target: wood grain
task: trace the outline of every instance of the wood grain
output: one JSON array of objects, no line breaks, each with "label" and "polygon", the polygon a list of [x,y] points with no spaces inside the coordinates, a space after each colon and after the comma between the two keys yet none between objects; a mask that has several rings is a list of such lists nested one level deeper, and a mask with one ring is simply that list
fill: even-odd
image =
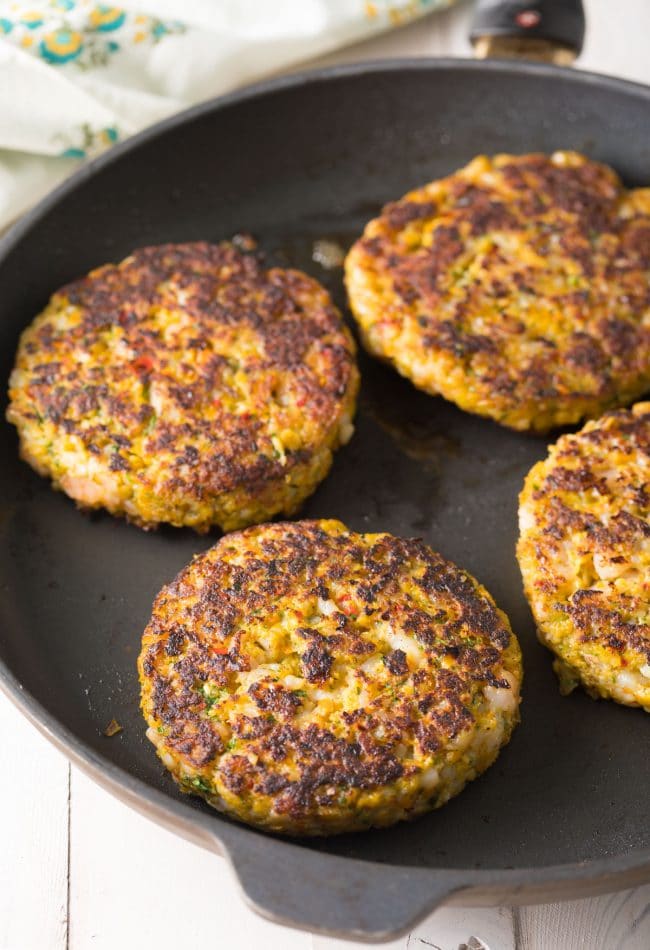
[{"label": "wood grain", "polygon": [[[387,950],[517,950],[515,939],[515,929],[512,911],[508,908],[455,908],[441,908],[413,930],[411,934],[396,941],[380,945]],[[313,950],[347,950],[367,948],[367,944],[347,942],[313,936]]]},{"label": "wood grain", "polygon": [[0,949],[12,950],[65,950],[67,936],[68,819],[69,763],[22,716],[0,693],[0,772],[2,779],[0,786]]},{"label": "wood grain", "polygon": [[141,817],[98,787],[79,771],[73,768],[71,792],[70,888],[70,950],[134,950],[213,947],[217,950],[256,948],[267,950],[310,950],[310,936],[264,921],[244,905],[236,883],[224,859],[191,844]]},{"label": "wood grain", "polygon": [[518,908],[519,950],[548,950],[555,948],[570,950],[646,950],[650,947],[650,885],[631,890],[592,899],[531,907]]}]

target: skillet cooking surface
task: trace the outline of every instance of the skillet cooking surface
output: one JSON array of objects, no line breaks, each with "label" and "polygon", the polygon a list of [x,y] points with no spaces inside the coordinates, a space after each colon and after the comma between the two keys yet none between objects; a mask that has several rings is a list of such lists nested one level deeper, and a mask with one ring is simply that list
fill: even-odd
[{"label": "skillet cooking surface", "polygon": [[[342,270],[326,271],[310,259],[314,239],[332,238],[347,247],[382,203],[459,166],[479,152],[577,149],[613,165],[630,185],[650,182],[650,129],[647,90],[627,84],[532,67],[520,72],[510,67],[448,62],[335,70],[328,77],[276,83],[266,95],[234,96],[223,105],[197,109],[104,159],[24,224],[0,262],[2,379],[9,374],[18,335],[56,287],[104,261],[121,259],[135,246],[168,241],[217,240],[245,230],[256,235],[270,262],[300,266],[325,283],[343,308]],[[300,847],[394,865],[434,868],[531,868],[639,853],[639,864],[650,848],[647,797],[650,778],[646,713],[588,699],[581,691],[561,699],[548,654],[537,642],[515,559],[517,496],[527,469],[545,454],[546,440],[509,432],[419,392],[386,367],[361,354],[362,390],[355,437],[337,456],[331,474],[303,510],[304,517],[336,517],[354,529],[420,537],[478,577],[509,616],[524,649],[525,675],[521,725],[493,768],[440,811],[388,830],[301,842]],[[154,595],[190,558],[217,538],[166,528],[149,534],[105,514],[86,515],[18,460],[14,429],[2,424],[0,583],[2,590],[0,658],[23,686],[91,752],[165,793],[185,814],[208,813],[213,824],[229,823],[201,803],[179,795],[143,734],[135,661]],[[125,728],[110,740],[101,734],[113,717]]]}]

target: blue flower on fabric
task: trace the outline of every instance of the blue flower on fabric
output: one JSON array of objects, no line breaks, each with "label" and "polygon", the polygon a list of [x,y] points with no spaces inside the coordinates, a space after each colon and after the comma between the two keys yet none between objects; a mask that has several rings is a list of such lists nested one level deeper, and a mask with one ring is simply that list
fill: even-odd
[{"label": "blue flower on fabric", "polygon": [[76,0],[53,0],[52,5],[57,9],[67,11],[73,10],[76,4]]},{"label": "blue flower on fabric", "polygon": [[104,144],[109,145],[115,143],[118,139],[119,135],[118,130],[114,127],[107,127],[101,131],[101,137]]},{"label": "blue flower on fabric", "polygon": [[62,28],[44,35],[39,48],[41,56],[49,63],[55,65],[64,63],[74,59],[79,55],[83,47],[83,38],[81,34],[68,28]]},{"label": "blue flower on fabric", "polygon": [[71,147],[72,148],[65,149],[61,154],[62,157],[80,159],[86,158],[86,153],[84,149]]},{"label": "blue flower on fabric", "polygon": [[14,24],[9,20],[5,18],[0,18],[0,33],[5,34],[5,35],[11,32],[13,28]]},{"label": "blue flower on fabric", "polygon": [[105,32],[111,31],[117,29],[122,26],[126,18],[126,13],[122,9],[100,4],[91,11],[89,17],[90,26],[95,30]]}]

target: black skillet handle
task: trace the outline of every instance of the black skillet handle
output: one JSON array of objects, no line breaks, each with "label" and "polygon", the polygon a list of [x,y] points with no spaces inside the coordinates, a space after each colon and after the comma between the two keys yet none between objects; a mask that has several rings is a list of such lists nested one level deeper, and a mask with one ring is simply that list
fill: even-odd
[{"label": "black skillet handle", "polygon": [[242,835],[240,830],[236,841],[228,842],[227,835],[218,835],[224,851],[233,866],[247,902],[261,915],[279,923],[305,930],[355,940],[378,942],[396,938],[406,933],[454,893],[470,885],[468,874],[459,872],[441,873],[427,869],[388,866],[328,854],[308,846],[299,846],[249,832]]},{"label": "black skillet handle", "polygon": [[582,48],[585,31],[585,18],[582,0],[478,0],[470,35],[470,39],[479,58],[500,57],[544,60],[566,65],[572,62],[579,54]]}]

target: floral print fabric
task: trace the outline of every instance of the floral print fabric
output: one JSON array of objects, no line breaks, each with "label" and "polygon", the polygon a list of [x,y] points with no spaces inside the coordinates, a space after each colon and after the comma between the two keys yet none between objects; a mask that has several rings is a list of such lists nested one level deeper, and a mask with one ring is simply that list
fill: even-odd
[{"label": "floral print fabric", "polygon": [[145,126],[183,108],[309,58],[410,20],[438,7],[448,6],[453,0],[227,0],[127,0],[118,6],[86,0],[0,0],[0,211],[1,228],[79,164]]}]

